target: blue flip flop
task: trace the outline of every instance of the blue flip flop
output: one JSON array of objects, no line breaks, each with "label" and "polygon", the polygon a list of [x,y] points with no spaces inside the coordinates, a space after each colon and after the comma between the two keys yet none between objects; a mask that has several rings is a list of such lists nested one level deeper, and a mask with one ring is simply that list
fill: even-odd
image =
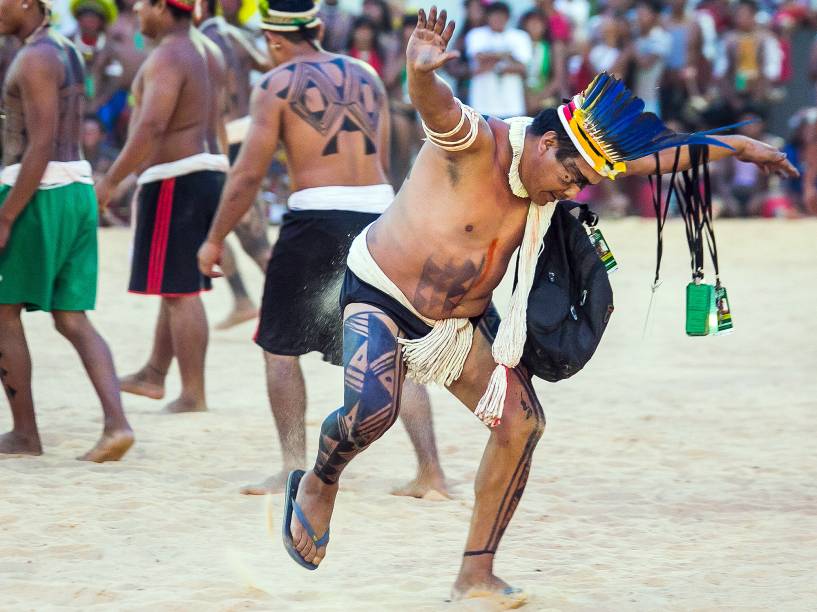
[{"label": "blue flip flop", "polygon": [[293,470],[288,477],[286,492],[285,514],[282,531],[284,545],[289,555],[296,563],[309,570],[316,570],[319,566],[306,561],[297,550],[292,539],[291,526],[293,511],[301,524],[317,548],[324,546],[329,542],[329,528],[319,539],[300,506],[295,500],[300,482],[305,474],[304,470]]}]

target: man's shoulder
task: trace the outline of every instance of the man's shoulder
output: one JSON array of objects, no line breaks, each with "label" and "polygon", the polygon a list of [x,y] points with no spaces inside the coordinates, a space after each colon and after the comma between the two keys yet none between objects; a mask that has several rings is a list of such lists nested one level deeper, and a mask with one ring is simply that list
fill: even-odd
[{"label": "man's shoulder", "polygon": [[345,63],[353,67],[370,79],[377,85],[380,87],[384,87],[380,77],[372,66],[365,61],[347,56],[338,56]]},{"label": "man's shoulder", "polygon": [[15,56],[14,61],[21,70],[23,75],[31,74],[32,71],[37,72],[53,69],[62,69],[64,53],[77,53],[76,48],[72,42],[59,34],[53,33],[30,44],[22,46]]}]

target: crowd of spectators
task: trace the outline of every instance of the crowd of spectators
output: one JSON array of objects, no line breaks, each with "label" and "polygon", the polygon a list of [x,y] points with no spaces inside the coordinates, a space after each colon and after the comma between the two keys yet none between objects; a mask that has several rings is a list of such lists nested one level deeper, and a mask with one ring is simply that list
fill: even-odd
[{"label": "crowd of spectators", "polygon": [[[792,47],[792,35],[798,28],[813,30],[817,24],[817,13],[805,4],[761,0],[515,0],[508,3],[466,0],[452,44],[462,55],[447,66],[445,75],[460,98],[481,113],[502,117],[536,113],[583,89],[598,71],[607,71],[623,78],[648,108],[676,130],[693,131],[750,120],[740,131],[785,149],[804,175],[801,180],[786,182],[761,174],[755,166],[731,160],[714,164],[713,185],[720,214],[730,216],[794,216],[817,213],[817,108],[804,108],[790,119],[788,134],[770,135],[766,129],[768,115],[787,94],[788,85],[807,76],[794,74],[793,55],[809,51]],[[124,141],[131,107],[130,85],[150,46],[140,34],[132,0],[60,0],[54,6],[59,27],[74,40],[86,59],[89,106],[84,131],[85,152],[97,171],[103,173]],[[325,25],[324,48],[367,61],[382,78],[391,99],[392,133],[391,180],[399,188],[422,141],[418,121],[406,92],[405,48],[418,18],[399,0],[363,0],[357,15],[344,10],[337,0],[323,0],[320,14]],[[619,214],[652,214],[650,191],[645,181],[627,178],[586,190],[581,196]],[[263,39],[240,0],[220,0],[223,17],[244,29],[262,49]],[[17,43],[0,39],[0,79]],[[119,218],[127,218],[128,186],[121,192]],[[280,200],[285,197],[286,181],[281,177],[271,185]],[[811,79],[817,80],[817,44],[813,45]]]}]

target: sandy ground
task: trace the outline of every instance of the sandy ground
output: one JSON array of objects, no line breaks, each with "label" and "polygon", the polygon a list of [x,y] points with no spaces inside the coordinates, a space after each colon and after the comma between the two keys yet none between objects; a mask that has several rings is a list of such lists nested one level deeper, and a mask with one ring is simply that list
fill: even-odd
[{"label": "sandy ground", "polygon": [[[689,339],[683,333],[683,292],[689,268],[681,224],[668,224],[663,284],[644,340],[642,332],[654,262],[655,239],[653,222],[630,219],[602,225],[622,267],[613,277],[617,309],[599,352],[584,373],[558,385],[536,382],[548,417],[548,429],[536,453],[531,481],[498,554],[497,574],[533,593],[532,610],[803,610],[817,607],[814,561],[817,557],[817,444],[817,368],[814,251],[817,222],[718,222],[724,282],[729,289],[737,332],[729,337]],[[281,496],[273,496],[274,534],[267,534],[264,499],[239,496],[238,487],[266,475],[278,466],[279,452],[265,396],[260,351],[249,341],[254,325],[212,335],[208,360],[210,413],[162,416],[161,403],[128,395],[126,403],[138,443],[121,464],[91,465],[73,460],[95,441],[101,424],[95,397],[76,357],[42,313],[25,317],[35,365],[35,395],[46,454],[41,457],[0,459],[0,610],[104,609],[109,610],[484,610],[485,606],[445,603],[458,566],[473,500],[472,483],[487,431],[440,388],[431,391],[440,449],[455,500],[435,502],[393,497],[386,492],[414,475],[409,439],[399,425],[347,469],[332,526],[334,539],[321,570],[310,574],[289,561],[279,541]],[[123,229],[102,231],[100,300],[93,318],[111,344],[121,374],[140,366],[148,350],[158,301],[126,294],[128,235]],[[309,392],[309,455],[313,455],[319,423],[341,400],[341,373],[312,355],[304,360]],[[222,318],[231,303],[224,283],[205,298],[212,321]],[[243,258],[248,283],[259,295],[261,276]],[[9,428],[6,409],[0,411],[0,427]],[[175,371],[168,392],[179,390]]]}]

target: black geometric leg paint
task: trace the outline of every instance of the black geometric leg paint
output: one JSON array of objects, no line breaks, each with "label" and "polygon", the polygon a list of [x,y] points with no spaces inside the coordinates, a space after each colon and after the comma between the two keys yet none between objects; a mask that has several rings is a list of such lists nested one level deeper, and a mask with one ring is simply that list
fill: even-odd
[{"label": "black geometric leg paint", "polygon": [[524,412],[526,421],[535,420],[518,462],[502,498],[496,517],[491,529],[488,540],[483,549],[466,551],[463,556],[476,556],[486,554],[494,554],[505,531],[521,499],[529,476],[533,452],[544,430],[545,422],[544,412],[534,392],[530,378],[522,367],[509,370],[512,375],[516,377],[522,387],[519,399],[521,408]]},{"label": "black geometric leg paint", "polygon": [[252,258],[256,260],[262,259],[268,257],[271,251],[271,246],[267,234],[267,229],[268,225],[263,205],[257,200],[250,209],[235,227],[235,233],[244,251]]},{"label": "black geometric leg paint", "polygon": [[387,431],[397,419],[403,376],[403,366],[399,347],[394,332],[385,324],[389,317],[380,311],[368,311],[352,314],[344,321],[344,353],[345,375],[344,406],[332,413],[324,420],[321,430],[318,456],[314,469],[317,476],[327,484],[334,484],[349,461]]}]

